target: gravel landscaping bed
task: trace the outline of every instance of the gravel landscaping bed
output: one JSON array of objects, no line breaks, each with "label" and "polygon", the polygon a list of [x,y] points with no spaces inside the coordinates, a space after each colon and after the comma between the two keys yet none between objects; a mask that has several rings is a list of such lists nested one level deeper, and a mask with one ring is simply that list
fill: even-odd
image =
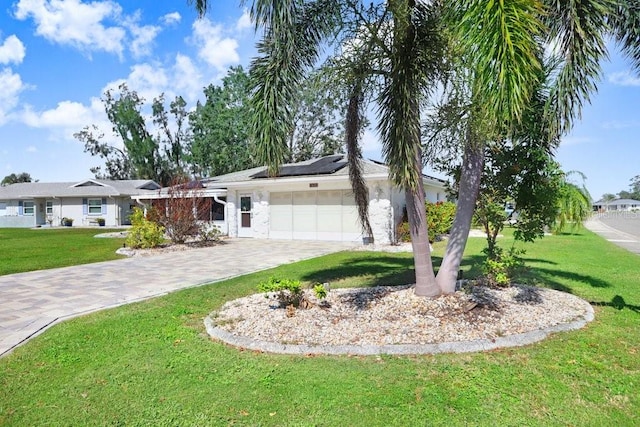
[{"label": "gravel landscaping bed", "polygon": [[303,346],[301,350],[311,351],[309,347],[347,346],[357,353],[356,347],[414,346],[479,341],[491,343],[504,338],[547,329],[555,330],[557,326],[578,322],[582,325],[592,318],[593,311],[587,302],[570,294],[553,290],[523,286],[516,286],[499,290],[476,286],[453,294],[430,299],[415,296],[412,286],[330,290],[327,298],[321,302],[311,296],[312,307],[308,309],[296,309],[293,313],[279,306],[276,300],[257,294],[228,302],[209,317],[209,333],[233,344],[271,351],[278,351],[260,343],[272,343],[288,346]]}]

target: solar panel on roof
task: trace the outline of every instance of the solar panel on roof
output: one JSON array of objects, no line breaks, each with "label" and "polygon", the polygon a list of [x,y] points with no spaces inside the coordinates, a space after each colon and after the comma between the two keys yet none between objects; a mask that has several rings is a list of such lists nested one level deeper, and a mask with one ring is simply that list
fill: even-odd
[{"label": "solar panel on roof", "polygon": [[[343,155],[334,155],[321,158],[311,164],[299,165],[301,164],[282,166],[279,170],[277,177],[286,177],[310,175],[315,175],[332,174],[343,168],[347,165]],[[265,168],[264,170],[252,175],[251,178],[269,178],[268,169]]]}]

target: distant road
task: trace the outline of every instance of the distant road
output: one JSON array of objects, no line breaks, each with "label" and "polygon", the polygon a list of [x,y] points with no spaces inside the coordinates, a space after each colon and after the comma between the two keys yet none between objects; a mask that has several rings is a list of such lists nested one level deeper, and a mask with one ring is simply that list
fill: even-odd
[{"label": "distant road", "polygon": [[611,227],[617,230],[631,235],[640,240],[640,212],[608,212],[606,213],[598,214],[598,220],[610,227]]},{"label": "distant road", "polygon": [[592,231],[595,232],[609,241],[634,253],[640,254],[640,212],[609,212],[594,215],[590,220],[585,222],[585,226]]}]

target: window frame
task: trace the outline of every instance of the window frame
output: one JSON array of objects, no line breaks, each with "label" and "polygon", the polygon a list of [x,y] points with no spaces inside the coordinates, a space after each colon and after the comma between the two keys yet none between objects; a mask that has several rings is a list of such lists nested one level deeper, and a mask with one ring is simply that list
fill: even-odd
[{"label": "window frame", "polygon": [[[36,212],[36,210],[35,201],[23,201],[23,203],[22,212],[23,216],[34,216]],[[27,206],[30,205],[30,207]]]},{"label": "window frame", "polygon": [[[87,198],[87,215],[94,216],[98,216],[102,215],[102,199],[100,198]],[[97,200],[97,206],[95,203],[93,206],[91,202],[96,202]],[[98,211],[92,212],[92,209],[97,210]]]}]

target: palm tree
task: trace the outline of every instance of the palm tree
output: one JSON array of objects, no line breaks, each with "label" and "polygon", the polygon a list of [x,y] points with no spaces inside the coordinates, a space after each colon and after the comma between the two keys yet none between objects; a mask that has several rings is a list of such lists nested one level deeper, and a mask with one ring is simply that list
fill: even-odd
[{"label": "palm tree", "polygon": [[[539,80],[541,65],[538,54],[542,48],[549,48],[557,57],[560,62],[559,70],[552,82],[547,105],[549,141],[558,140],[560,135],[568,131],[575,119],[580,117],[582,106],[596,90],[596,84],[601,75],[601,63],[607,56],[605,37],[612,36],[631,59],[636,70],[640,70],[640,2],[623,0],[602,1],[598,0],[520,0],[493,2],[472,0],[464,2],[448,2],[453,18],[449,26],[454,29],[468,67],[469,81],[475,105],[482,106],[481,117],[485,126],[485,135],[508,135],[514,125],[518,123]],[[445,293],[453,291],[469,229],[468,224],[476,202],[478,185],[483,165],[480,150],[483,142],[469,140],[465,145],[458,209],[446,251],[437,278],[439,288]]]},{"label": "palm tree", "polygon": [[[624,0],[516,0],[488,2],[481,0],[451,1],[390,0],[376,4],[351,0],[254,0],[251,10],[254,23],[265,32],[258,45],[259,57],[252,63],[252,77],[255,85],[253,133],[257,142],[260,158],[274,174],[286,156],[286,138],[291,128],[291,112],[288,107],[307,71],[315,66],[325,42],[349,40],[349,44],[341,43],[351,66],[344,80],[349,87],[350,99],[347,114],[347,141],[351,179],[365,232],[369,229],[367,217],[367,198],[360,167],[361,152],[358,142],[365,102],[376,90],[378,102],[379,129],[383,144],[383,152],[390,166],[390,178],[406,192],[416,271],[416,294],[428,296],[453,292],[477,197],[483,165],[483,137],[508,134],[521,117],[540,82],[540,52],[546,43],[562,60],[562,65],[553,83],[548,108],[552,123],[549,128],[550,140],[567,131],[575,118],[579,118],[582,104],[589,101],[601,73],[600,63],[607,55],[604,39],[611,35],[631,59],[636,69],[640,71],[639,2]],[[451,42],[464,58],[472,100],[470,108],[473,126],[469,127],[463,146],[464,150],[457,211],[444,259],[436,280],[431,263],[424,214],[424,193],[421,176],[420,116],[423,104],[438,77],[443,58],[442,37],[446,34],[452,36]],[[191,0],[202,15],[206,12],[208,0]]]},{"label": "palm tree", "polygon": [[[585,177],[582,173],[575,171],[563,173],[563,178],[560,185],[557,210],[557,215],[552,226],[552,231],[557,234],[568,228],[579,228],[582,224],[591,214],[591,197],[584,184]],[[577,174],[582,177],[583,183],[580,185],[568,180],[568,177],[574,174]]]}]

